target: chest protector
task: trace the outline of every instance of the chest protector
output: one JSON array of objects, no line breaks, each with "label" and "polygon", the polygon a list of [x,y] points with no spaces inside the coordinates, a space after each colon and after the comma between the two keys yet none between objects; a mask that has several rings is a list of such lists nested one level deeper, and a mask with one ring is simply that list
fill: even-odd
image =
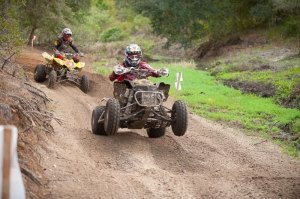
[{"label": "chest protector", "polygon": [[63,38],[59,38],[57,41],[57,49],[60,51],[64,51],[69,47],[73,40],[72,39],[65,41],[64,42]]}]

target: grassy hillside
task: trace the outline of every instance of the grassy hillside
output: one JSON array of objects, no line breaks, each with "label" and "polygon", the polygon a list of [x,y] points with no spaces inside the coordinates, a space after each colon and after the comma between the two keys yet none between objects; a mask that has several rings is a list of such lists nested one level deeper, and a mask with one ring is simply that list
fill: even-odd
[{"label": "grassy hillside", "polygon": [[300,109],[300,55],[297,48],[290,45],[289,47],[285,46],[277,46],[274,44],[265,44],[240,50],[230,51],[222,56],[214,58],[202,63],[201,69],[208,71],[226,85],[240,90],[245,93],[252,93],[262,97],[270,97],[278,104],[287,107]]},{"label": "grassy hillside", "polygon": [[[243,94],[241,91],[225,86],[213,77],[209,72],[197,70],[189,67],[185,63],[177,64],[153,63],[152,66],[158,68],[167,66],[170,70],[170,76],[166,78],[152,79],[155,81],[162,81],[172,84],[171,95],[183,100],[187,103],[191,111],[203,117],[219,121],[223,121],[249,130],[262,136],[280,143],[282,144],[288,153],[294,156],[298,156],[298,152],[300,149],[300,111],[296,109],[286,108],[279,105],[271,98],[264,98],[250,94]],[[176,78],[176,72],[182,72],[183,74],[182,90],[177,92],[175,91],[174,86]]]}]

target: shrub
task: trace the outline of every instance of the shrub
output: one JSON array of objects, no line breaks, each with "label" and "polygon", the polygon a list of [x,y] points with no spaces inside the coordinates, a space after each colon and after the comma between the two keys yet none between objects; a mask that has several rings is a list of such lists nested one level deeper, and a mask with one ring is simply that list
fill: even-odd
[{"label": "shrub", "polygon": [[18,47],[20,47],[23,43],[22,38],[21,40],[20,30],[18,24],[18,22],[14,19],[10,17],[6,19],[2,17],[0,17],[0,56],[2,57],[6,57],[7,55],[12,53],[18,51]]},{"label": "shrub", "polygon": [[105,42],[118,41],[123,39],[124,38],[124,34],[122,30],[116,27],[112,27],[114,28],[107,29],[106,31],[102,32],[102,34],[100,36],[101,41]]},{"label": "shrub", "polygon": [[297,21],[297,19],[293,17],[289,17],[283,24],[284,32],[285,36],[289,37],[293,37],[300,36],[300,23],[298,19]]}]

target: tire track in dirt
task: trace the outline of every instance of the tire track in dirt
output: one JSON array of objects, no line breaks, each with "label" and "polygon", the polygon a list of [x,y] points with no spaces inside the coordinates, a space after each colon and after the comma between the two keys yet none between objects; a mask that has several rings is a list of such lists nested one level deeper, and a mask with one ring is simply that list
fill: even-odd
[{"label": "tire track in dirt", "polygon": [[[58,86],[52,90],[48,89],[45,84],[31,83],[45,92],[54,101],[48,104],[49,111],[53,111],[56,117],[62,118],[64,122],[62,126],[53,121],[53,126],[56,133],[48,138],[48,148],[41,152],[44,156],[42,163],[50,180],[49,185],[52,192],[52,198],[297,198],[300,194],[300,162],[280,153],[278,147],[268,142],[256,145],[261,140],[253,136],[247,136],[239,130],[189,114],[189,125],[186,135],[182,137],[175,137],[169,128],[164,138],[154,139],[148,138],[145,130],[121,130],[114,136],[97,136],[92,134],[90,124],[92,110],[97,105],[101,104],[101,98],[112,95],[112,84],[104,77],[91,73],[91,68],[86,73],[92,81],[92,90],[87,94],[82,93],[76,86],[66,83]],[[38,56],[34,51],[25,56]]]}]

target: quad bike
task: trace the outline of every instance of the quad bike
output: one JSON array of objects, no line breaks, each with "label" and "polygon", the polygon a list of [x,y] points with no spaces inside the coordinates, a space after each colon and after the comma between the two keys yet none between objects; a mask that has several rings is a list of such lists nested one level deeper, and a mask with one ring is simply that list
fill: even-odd
[{"label": "quad bike", "polygon": [[[170,87],[170,85],[162,83],[156,84],[151,83],[147,78],[152,71],[141,69],[130,69],[117,67],[113,70],[118,75],[126,73],[135,73],[138,77],[132,81],[114,82],[114,98],[106,99],[106,106],[98,106],[93,109],[91,123],[93,134],[106,135],[111,135],[116,134],[119,128],[138,129],[146,128],[149,138],[157,138],[163,136],[165,133],[166,127],[171,126],[173,133],[177,136],[182,136],[185,134],[187,127],[188,115],[186,106],[184,102],[180,100],[175,101],[171,110],[162,104],[167,100]],[[168,71],[165,69],[161,69],[156,72],[162,76],[168,75]]]},{"label": "quad bike", "polygon": [[45,52],[41,54],[45,59],[48,62],[44,65],[40,65],[42,64],[37,65],[34,72],[34,78],[36,82],[43,82],[45,81],[47,76],[48,76],[48,86],[49,88],[53,88],[56,83],[59,83],[65,81],[69,81],[74,83],[79,86],[81,90],[85,93],[87,93],[89,89],[89,81],[87,76],[85,75],[79,76],[78,74],[85,65],[85,63],[83,62],[77,62],[76,64],[72,58],[74,55],[71,53],[65,53],[65,59],[63,60],[60,59],[50,55],[46,52]]}]

